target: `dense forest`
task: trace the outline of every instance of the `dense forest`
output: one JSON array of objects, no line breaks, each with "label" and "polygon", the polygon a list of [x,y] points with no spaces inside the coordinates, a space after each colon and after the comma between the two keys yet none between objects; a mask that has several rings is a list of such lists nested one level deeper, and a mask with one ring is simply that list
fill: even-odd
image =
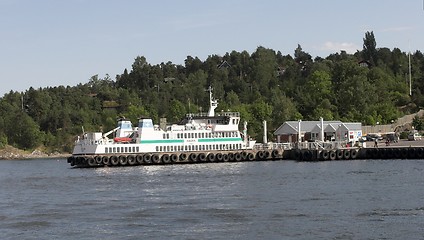
[{"label": "dense forest", "polygon": [[[204,62],[196,57],[187,56],[183,65],[177,65],[170,62],[153,65],[149,64],[143,56],[136,57],[130,70],[124,69],[122,74],[116,76],[114,80],[107,75],[103,79],[93,75],[87,83],[74,86],[59,86],[35,89],[31,88],[24,92],[9,92],[0,99],[0,147],[8,144],[23,149],[32,149],[43,146],[52,151],[67,152],[72,151],[73,141],[84,131],[107,131],[115,127],[117,118],[124,116],[135,123],[140,116],[151,116],[156,124],[161,117],[166,117],[168,123],[180,120],[186,113],[208,111],[208,95],[205,91],[209,86],[213,86],[215,98],[219,99],[218,111],[237,111],[241,113],[242,119],[248,122],[248,133],[258,140],[262,139],[262,121],[267,120],[269,132],[268,137],[272,140],[272,132],[287,120],[316,120],[322,117],[326,120],[356,121],[368,125],[389,123],[400,116],[417,111],[424,103],[424,55],[418,50],[410,54],[403,52],[399,49],[378,48],[373,32],[367,32],[363,40],[363,49],[353,54],[349,54],[343,51],[330,55],[325,58],[318,57],[314,59],[298,45],[293,55],[287,54],[260,46],[253,53],[233,51],[222,56],[210,55]],[[409,74],[409,57],[411,63],[412,95],[410,95]]]}]

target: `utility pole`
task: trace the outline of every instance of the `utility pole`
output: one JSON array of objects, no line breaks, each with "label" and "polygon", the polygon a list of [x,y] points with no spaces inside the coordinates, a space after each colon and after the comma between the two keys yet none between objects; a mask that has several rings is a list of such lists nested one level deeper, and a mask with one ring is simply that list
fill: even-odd
[{"label": "utility pole", "polygon": [[411,70],[411,57],[410,50],[408,55],[409,63],[409,95],[412,96],[412,85]]}]

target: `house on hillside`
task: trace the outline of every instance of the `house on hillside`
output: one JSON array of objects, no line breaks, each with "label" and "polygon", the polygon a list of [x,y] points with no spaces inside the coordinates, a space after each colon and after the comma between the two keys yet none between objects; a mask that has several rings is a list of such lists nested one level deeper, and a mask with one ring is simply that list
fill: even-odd
[{"label": "house on hillside", "polygon": [[358,64],[360,67],[364,67],[368,68],[371,67],[371,63],[369,61],[363,60],[361,61],[359,61]]}]

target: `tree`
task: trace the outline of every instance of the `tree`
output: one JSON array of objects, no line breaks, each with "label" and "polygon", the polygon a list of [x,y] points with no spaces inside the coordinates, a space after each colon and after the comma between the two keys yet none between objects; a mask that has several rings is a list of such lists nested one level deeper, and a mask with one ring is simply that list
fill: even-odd
[{"label": "tree", "polygon": [[415,130],[420,131],[424,130],[424,123],[422,119],[417,116],[416,115],[413,119],[412,126],[413,126]]},{"label": "tree", "polygon": [[43,138],[43,133],[39,129],[39,127],[35,121],[25,113],[21,111],[13,112],[14,118],[9,120],[6,124],[8,138],[8,142],[22,149],[32,149],[41,145]]},{"label": "tree", "polygon": [[363,40],[363,55],[364,59],[368,61],[374,66],[376,65],[377,61],[377,53],[376,42],[373,31],[369,32],[368,31],[365,33],[365,37]]}]

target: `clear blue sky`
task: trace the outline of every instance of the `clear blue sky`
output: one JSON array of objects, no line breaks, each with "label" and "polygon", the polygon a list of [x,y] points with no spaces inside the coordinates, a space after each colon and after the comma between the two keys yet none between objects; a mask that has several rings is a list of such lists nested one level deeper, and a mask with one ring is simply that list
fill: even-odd
[{"label": "clear blue sky", "polygon": [[405,52],[419,50],[424,53],[424,11],[423,0],[364,0],[348,1],[326,0],[272,0],[266,1],[224,0],[207,1],[191,0],[165,0],[161,1],[125,0],[0,0],[0,97],[11,90],[16,91],[25,91],[31,86],[35,88],[61,85],[70,86],[88,82],[90,77],[97,74],[102,78],[108,73],[113,79],[125,69],[131,70],[131,66],[136,56],[145,56],[148,62],[152,65],[170,61],[176,64],[183,64],[187,56],[198,57],[203,61],[211,54],[222,55],[233,50],[253,52],[260,45],[292,56],[298,43],[307,52],[313,56],[325,57],[342,49],[352,53],[362,48],[365,31],[373,31],[376,38],[377,47],[399,48]]}]

